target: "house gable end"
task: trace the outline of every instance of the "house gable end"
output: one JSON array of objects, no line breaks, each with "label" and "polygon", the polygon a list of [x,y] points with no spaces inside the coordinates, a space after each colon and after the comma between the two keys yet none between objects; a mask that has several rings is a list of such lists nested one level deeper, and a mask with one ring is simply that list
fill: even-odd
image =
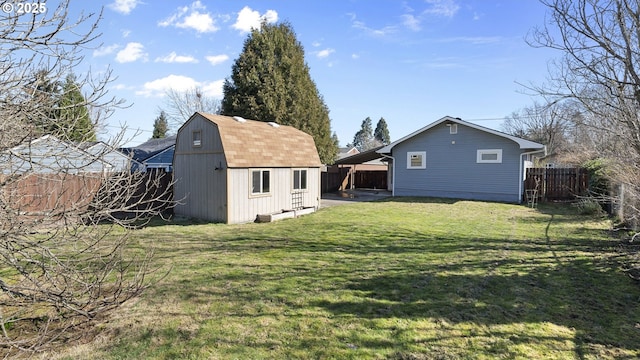
[{"label": "house gable end", "polygon": [[520,149],[540,150],[544,150],[544,145],[520,138],[472,123],[464,121],[458,118],[455,118],[448,116],[442,118],[386,146],[378,150],[377,152],[383,154],[391,154],[394,147],[418,135],[431,130],[441,124],[456,124],[464,126],[488,133],[514,142],[518,145]]}]

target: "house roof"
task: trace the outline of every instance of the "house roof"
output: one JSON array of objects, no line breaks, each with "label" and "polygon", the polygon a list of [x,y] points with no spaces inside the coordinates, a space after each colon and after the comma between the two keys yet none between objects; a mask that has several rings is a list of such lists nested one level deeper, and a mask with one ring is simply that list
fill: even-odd
[{"label": "house roof", "polygon": [[322,165],[312,136],[294,127],[265,122],[212,114],[196,113],[217,125],[220,135],[228,167],[318,167]]},{"label": "house roof", "polygon": [[364,163],[382,158],[383,157],[380,153],[376,152],[384,146],[379,146],[353,155],[341,158],[335,161],[334,164],[339,165],[355,165]]},{"label": "house roof", "polygon": [[511,140],[517,143],[521,149],[526,149],[533,150],[544,149],[545,145],[517,137],[472,123],[464,121],[458,118],[455,118],[448,116],[442,118],[388,145],[376,151],[379,153],[384,154],[391,153],[392,148],[396,145],[414,137],[442,123],[455,123],[463,125],[498,136]]},{"label": "house roof", "polygon": [[38,138],[27,141],[10,149],[0,152],[0,162],[9,166],[4,167],[0,167],[0,172],[11,172],[20,173],[31,171],[44,173],[61,172],[73,173],[84,172],[99,172],[105,170],[111,170],[114,166],[106,161],[103,156],[99,157],[82,149],[74,144],[69,143],[59,139],[52,135],[48,134]]},{"label": "house roof", "polygon": [[337,155],[337,159],[340,159],[352,156],[353,155],[360,153],[360,152],[357,148],[352,146],[353,147],[340,147]]},{"label": "house roof", "polygon": [[148,159],[165,150],[175,145],[176,141],[176,135],[172,135],[164,138],[156,139],[151,139],[135,147],[127,148],[122,149],[125,153],[132,154],[133,159],[139,162],[144,163]]}]

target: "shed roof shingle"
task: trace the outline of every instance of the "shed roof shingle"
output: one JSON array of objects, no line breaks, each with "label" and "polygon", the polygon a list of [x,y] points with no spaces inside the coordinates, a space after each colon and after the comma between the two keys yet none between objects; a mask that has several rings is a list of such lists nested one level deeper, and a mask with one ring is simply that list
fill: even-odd
[{"label": "shed roof shingle", "polygon": [[232,117],[227,116],[199,113],[203,117],[217,125],[220,135],[228,167],[318,167],[322,165],[312,136],[290,126],[281,125],[273,126],[266,122],[252,120],[238,121]]}]

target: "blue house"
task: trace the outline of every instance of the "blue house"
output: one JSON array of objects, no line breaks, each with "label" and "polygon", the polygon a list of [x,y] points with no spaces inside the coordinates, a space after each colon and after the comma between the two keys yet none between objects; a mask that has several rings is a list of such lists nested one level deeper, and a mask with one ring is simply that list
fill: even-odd
[{"label": "blue house", "polygon": [[389,188],[394,196],[416,196],[454,198],[518,203],[522,201],[523,183],[526,168],[532,166],[533,155],[543,156],[545,152],[544,145],[513,136],[455,118],[446,116],[378,150],[378,153],[389,160]]},{"label": "blue house", "polygon": [[165,138],[157,139],[151,139],[135,147],[120,149],[124,152],[128,154],[137,162],[132,165],[132,170],[145,172],[151,169],[160,169],[170,174],[173,170],[173,162],[176,140],[176,134]]}]

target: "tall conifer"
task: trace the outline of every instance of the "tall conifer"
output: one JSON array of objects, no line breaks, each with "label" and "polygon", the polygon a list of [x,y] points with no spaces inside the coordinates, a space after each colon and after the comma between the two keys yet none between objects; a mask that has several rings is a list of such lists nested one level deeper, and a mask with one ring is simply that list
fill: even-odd
[{"label": "tall conifer", "polygon": [[334,163],[338,148],[331,137],[329,110],[310,75],[309,68],[304,59],[304,51],[291,25],[287,23],[273,24],[263,23],[260,29],[253,29],[244,43],[243,51],[233,65],[231,77],[226,80],[223,88],[222,115],[239,116],[262,121],[272,121],[280,124],[293,126],[313,136],[321,161],[328,164]]}]

